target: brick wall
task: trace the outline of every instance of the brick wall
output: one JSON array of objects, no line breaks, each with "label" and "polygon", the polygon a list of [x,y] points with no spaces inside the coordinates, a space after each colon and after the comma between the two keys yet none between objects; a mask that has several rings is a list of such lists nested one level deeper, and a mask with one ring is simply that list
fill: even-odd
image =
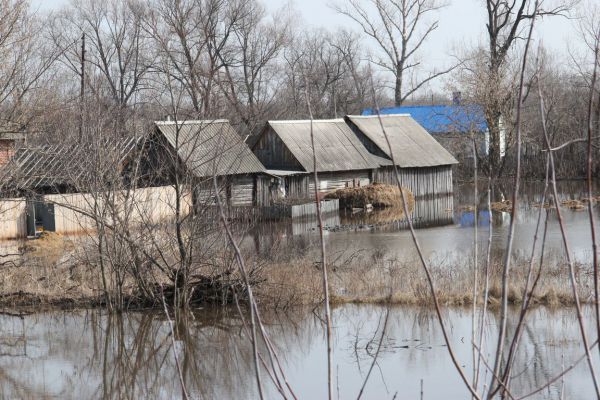
[{"label": "brick wall", "polygon": [[13,157],[15,150],[15,144],[13,140],[0,139],[0,166],[2,166],[8,163],[11,158]]}]

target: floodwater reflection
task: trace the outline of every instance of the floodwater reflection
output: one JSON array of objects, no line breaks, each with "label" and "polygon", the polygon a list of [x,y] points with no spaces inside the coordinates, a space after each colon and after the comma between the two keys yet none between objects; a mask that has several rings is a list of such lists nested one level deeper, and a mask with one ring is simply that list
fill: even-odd
[{"label": "floodwater reflection", "polygon": [[[182,397],[168,325],[163,315],[154,313],[131,313],[110,316],[98,311],[43,313],[23,318],[1,317],[0,344],[0,393],[3,398],[121,399],[169,399]],[[376,367],[365,393],[367,399],[403,398],[418,398],[422,382],[426,399],[468,398],[467,394],[451,364],[435,315],[428,309],[402,307],[391,309],[388,329]],[[175,320],[176,349],[188,390],[194,399],[239,399],[256,398],[251,347],[245,336],[241,320],[235,311],[207,309],[184,314]],[[514,370],[513,395],[522,395],[543,383],[579,357],[582,353],[574,311],[570,309],[553,310],[538,308],[531,312],[520,347]],[[326,394],[326,371],[325,342],[320,320],[309,310],[286,315],[266,315],[267,328],[276,347],[289,380],[299,398],[324,398]],[[352,398],[356,396],[373,358],[381,333],[382,321],[386,311],[384,307],[348,305],[334,309],[334,374],[340,398]],[[452,344],[468,375],[472,372],[471,317],[465,309],[450,309],[445,312]],[[585,363],[580,363],[573,371],[534,398],[554,399],[565,398],[577,400],[591,398],[593,391]],[[486,343],[494,343],[496,317],[491,316],[486,328]],[[276,391],[266,383],[269,398],[278,398]],[[593,310],[586,309],[586,319],[591,323]],[[516,323],[516,311],[510,320],[510,328]],[[490,349],[483,352],[491,358]]]},{"label": "floodwater reflection", "polygon": [[[440,266],[467,265],[474,249],[474,203],[479,205],[478,223],[478,246],[481,255],[486,253],[490,222],[493,226],[492,252],[502,253],[506,247],[510,217],[508,212],[488,211],[486,189],[481,186],[478,199],[474,198],[473,185],[456,186],[455,198],[431,200],[436,205],[431,205],[426,201],[416,204],[416,209],[421,217],[417,218],[417,234],[424,253],[430,263]],[[417,254],[405,222],[396,221],[380,224],[377,216],[387,217],[388,210],[370,215],[352,215],[325,219],[327,251],[333,253],[362,251],[400,262],[416,262]],[[269,258],[277,257],[278,252],[283,255],[296,254],[319,260],[319,247],[316,221],[309,223],[304,222],[295,224],[273,223],[262,224],[250,233],[253,245],[252,251]],[[522,190],[518,210],[513,255],[516,261],[529,261],[539,210],[538,205],[542,202],[543,182],[528,182]],[[590,264],[593,255],[588,216],[587,212],[564,209],[563,216],[574,259],[577,263]],[[548,210],[549,228],[546,246],[546,261],[556,263],[564,262],[564,249],[555,210]],[[560,201],[585,198],[585,181],[566,181],[559,183]],[[511,192],[496,188],[494,200],[510,199]],[[336,223],[342,227],[336,230]]]}]

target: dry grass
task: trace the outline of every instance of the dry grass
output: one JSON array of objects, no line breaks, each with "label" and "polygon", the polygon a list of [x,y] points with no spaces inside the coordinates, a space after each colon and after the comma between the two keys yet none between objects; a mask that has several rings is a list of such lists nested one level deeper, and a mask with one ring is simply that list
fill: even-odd
[{"label": "dry grass", "polygon": [[509,200],[503,200],[505,201],[497,202],[492,202],[491,205],[491,209],[492,211],[505,212],[512,212],[512,202]]},{"label": "dry grass", "polygon": [[[331,284],[332,302],[337,303],[388,303],[403,305],[432,305],[430,293],[422,269],[417,261],[405,263],[366,257],[331,266]],[[307,260],[294,262],[287,264],[271,264],[264,271],[266,280],[260,288],[261,297],[269,304],[276,306],[305,305],[314,305],[322,301],[319,266]],[[472,304],[472,282],[473,276],[471,268],[461,265],[440,265],[432,268],[438,298],[442,304],[456,306]],[[553,306],[572,306],[573,301],[568,273],[565,267],[558,266],[553,268],[545,267],[533,300],[534,304]],[[513,269],[509,291],[509,303],[518,304],[522,302],[524,284],[527,271],[527,265],[516,265]],[[499,304],[501,283],[501,264],[498,259],[491,267],[489,302],[491,306]],[[578,280],[582,301],[592,301],[593,281],[590,269],[578,265]]]},{"label": "dry grass", "polygon": [[55,233],[45,233],[41,238],[21,243],[19,249],[23,255],[15,262],[4,266],[3,273],[0,278],[0,303],[5,306],[43,305],[66,306],[94,305],[98,302],[101,288],[99,279],[90,269],[73,263],[72,258],[76,245],[73,241]]},{"label": "dry grass", "polygon": [[[52,234],[33,241],[27,241],[19,263],[3,265],[3,273],[0,277],[0,306],[47,305],[64,307],[101,306],[103,300],[100,274],[91,257],[89,244]],[[330,257],[330,283],[333,303],[386,303],[431,306],[431,298],[420,263],[416,259],[409,262],[401,262],[386,259],[380,254],[356,253],[352,255]],[[317,256],[313,253],[287,262],[277,258],[273,261],[258,260],[253,264],[261,263],[256,278],[255,294],[264,308],[283,309],[306,305],[316,305],[322,301],[321,275]],[[446,305],[466,305],[472,303],[472,266],[443,264],[431,266],[439,300]],[[573,304],[568,274],[565,265],[553,267],[545,266],[535,296],[534,303],[552,306],[565,306]],[[509,295],[509,301],[514,304],[520,304],[528,266],[518,263],[512,268]],[[578,265],[576,269],[581,299],[588,302],[593,299],[593,275],[590,267]],[[490,286],[490,305],[499,304],[500,294],[501,261],[497,260],[491,265]],[[134,293],[135,287],[131,285],[125,289],[128,294]]]},{"label": "dry grass", "polygon": [[[329,193],[324,198],[331,199],[339,199],[341,208],[351,209],[352,208],[364,208],[370,204],[376,208],[386,208],[391,207],[399,209],[403,209],[402,198],[400,191],[397,186],[383,184],[375,183],[364,187],[339,189]],[[411,212],[414,208],[414,197],[410,190],[403,188],[404,196],[408,203],[408,207]]]}]

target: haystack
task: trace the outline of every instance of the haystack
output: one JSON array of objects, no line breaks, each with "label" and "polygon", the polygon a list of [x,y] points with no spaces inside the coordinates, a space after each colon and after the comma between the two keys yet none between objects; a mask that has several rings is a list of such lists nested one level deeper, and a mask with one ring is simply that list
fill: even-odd
[{"label": "haystack", "polygon": [[[325,195],[326,199],[339,199],[341,208],[351,209],[354,208],[365,208],[369,203],[375,208],[403,208],[402,197],[397,186],[375,183],[374,184],[362,187],[354,188],[345,188],[336,190]],[[406,199],[409,211],[414,210],[414,197],[410,190],[403,188],[404,198]]]}]

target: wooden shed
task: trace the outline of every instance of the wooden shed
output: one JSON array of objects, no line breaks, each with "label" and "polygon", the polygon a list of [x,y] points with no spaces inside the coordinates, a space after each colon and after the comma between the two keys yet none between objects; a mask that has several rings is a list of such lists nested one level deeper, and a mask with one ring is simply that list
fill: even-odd
[{"label": "wooden shed", "polygon": [[[122,214],[122,219],[135,223],[146,221],[159,223],[172,217],[175,192],[172,186],[143,188],[137,185],[131,185],[131,174],[139,154],[136,150],[144,140],[140,137],[100,139],[94,152],[84,145],[51,145],[19,148],[8,164],[0,169],[0,238],[20,238],[34,235],[41,230],[67,234],[86,232],[95,229],[97,223],[91,216],[104,214],[109,219],[112,211]],[[190,204],[184,199],[181,212],[187,212]],[[136,205],[135,209],[130,207],[133,201]]]},{"label": "wooden shed", "polygon": [[219,189],[228,206],[261,206],[270,204],[271,195],[270,191],[274,178],[265,172],[265,168],[243,140],[236,132],[228,120],[210,120],[208,121],[166,121],[156,122],[156,131],[159,135],[158,140],[164,139],[163,144],[170,148],[172,152],[177,154],[181,162],[194,177],[194,201],[196,205],[201,204],[211,205],[215,203],[215,195],[213,177],[217,177]]},{"label": "wooden shed", "polygon": [[[316,168],[319,175],[319,186],[318,191],[323,192],[346,187],[356,187],[370,184],[372,171],[380,166],[361,143],[343,119],[325,120],[269,121],[253,147],[254,153],[271,174],[280,176],[285,186],[285,196],[296,198],[311,198],[315,191],[312,173],[315,169],[313,157],[313,145],[311,139],[311,128],[313,133]],[[284,170],[285,174],[277,173]]]},{"label": "wooden shed", "polygon": [[416,199],[425,198],[434,198],[438,196],[451,196],[453,191],[452,166],[457,163],[456,159],[410,116],[405,114],[396,115],[366,116],[346,116],[346,120],[361,142],[378,161],[379,165],[373,176],[373,181],[383,183],[396,185],[397,181],[394,166],[392,162],[392,153],[397,165],[401,184],[411,190]]}]

